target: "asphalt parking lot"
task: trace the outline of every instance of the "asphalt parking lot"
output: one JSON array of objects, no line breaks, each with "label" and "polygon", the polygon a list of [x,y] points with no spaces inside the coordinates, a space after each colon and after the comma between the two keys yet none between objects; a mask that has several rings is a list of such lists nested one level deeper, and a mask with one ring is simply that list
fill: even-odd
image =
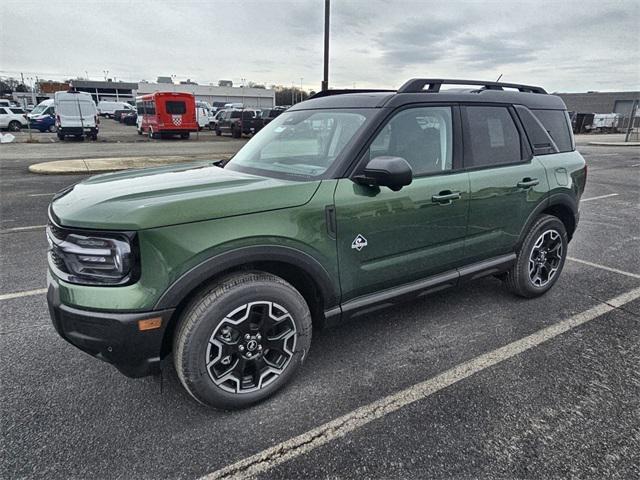
[{"label": "asphalt parking lot", "polygon": [[[590,167],[579,227],[569,249],[570,258],[556,287],[541,299],[523,300],[508,294],[497,279],[484,279],[390,310],[381,311],[324,331],[315,331],[311,352],[298,378],[277,396],[247,410],[221,413],[198,405],[182,390],[169,361],[162,376],[133,380],[66,343],[55,332],[49,319],[43,290],[46,270],[44,226],[50,194],[84,177],[28,174],[28,165],[49,159],[132,154],[132,144],[103,144],[98,151],[89,142],[59,145],[47,152],[48,145],[2,145],[0,152],[0,308],[0,399],[2,406],[2,478],[191,478],[249,474],[262,478],[640,478],[640,152],[639,148],[587,146],[583,141],[578,144]],[[149,155],[170,150],[219,153],[239,143],[177,142],[143,143]]]}]

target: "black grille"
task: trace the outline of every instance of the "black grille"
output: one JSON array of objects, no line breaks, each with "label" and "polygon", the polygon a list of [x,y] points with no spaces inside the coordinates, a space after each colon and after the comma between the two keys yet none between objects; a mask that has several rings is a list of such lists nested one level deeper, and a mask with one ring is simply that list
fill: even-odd
[{"label": "black grille", "polygon": [[66,232],[51,222],[49,222],[48,227],[51,233],[56,239],[60,240],[64,240],[66,237]]}]

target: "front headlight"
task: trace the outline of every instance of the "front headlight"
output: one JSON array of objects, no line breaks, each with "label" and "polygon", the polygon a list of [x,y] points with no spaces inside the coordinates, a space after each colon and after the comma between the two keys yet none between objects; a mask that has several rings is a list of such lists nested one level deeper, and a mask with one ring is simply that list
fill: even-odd
[{"label": "front headlight", "polygon": [[50,266],[62,280],[72,283],[91,285],[121,285],[131,283],[137,280],[137,251],[135,234],[130,232],[115,232],[89,231],[62,228],[50,222],[46,230],[49,249],[48,255]]}]

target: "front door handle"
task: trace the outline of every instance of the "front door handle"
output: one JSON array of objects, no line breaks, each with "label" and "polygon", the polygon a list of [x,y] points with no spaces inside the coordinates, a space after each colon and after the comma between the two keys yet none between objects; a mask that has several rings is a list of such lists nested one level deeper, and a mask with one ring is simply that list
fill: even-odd
[{"label": "front door handle", "polygon": [[530,188],[539,184],[539,180],[535,178],[531,178],[527,177],[518,182],[516,187],[525,189]]},{"label": "front door handle", "polygon": [[450,204],[453,200],[461,199],[461,193],[458,191],[454,191],[446,190],[440,192],[436,195],[432,195],[432,202],[442,204]]}]

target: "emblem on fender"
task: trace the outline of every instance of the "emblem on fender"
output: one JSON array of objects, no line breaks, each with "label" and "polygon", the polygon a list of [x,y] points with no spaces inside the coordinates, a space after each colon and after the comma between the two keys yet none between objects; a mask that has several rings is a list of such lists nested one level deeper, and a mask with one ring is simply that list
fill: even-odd
[{"label": "emblem on fender", "polygon": [[365,247],[369,244],[368,243],[365,237],[364,237],[360,234],[358,234],[352,243],[351,248],[360,251]]}]

